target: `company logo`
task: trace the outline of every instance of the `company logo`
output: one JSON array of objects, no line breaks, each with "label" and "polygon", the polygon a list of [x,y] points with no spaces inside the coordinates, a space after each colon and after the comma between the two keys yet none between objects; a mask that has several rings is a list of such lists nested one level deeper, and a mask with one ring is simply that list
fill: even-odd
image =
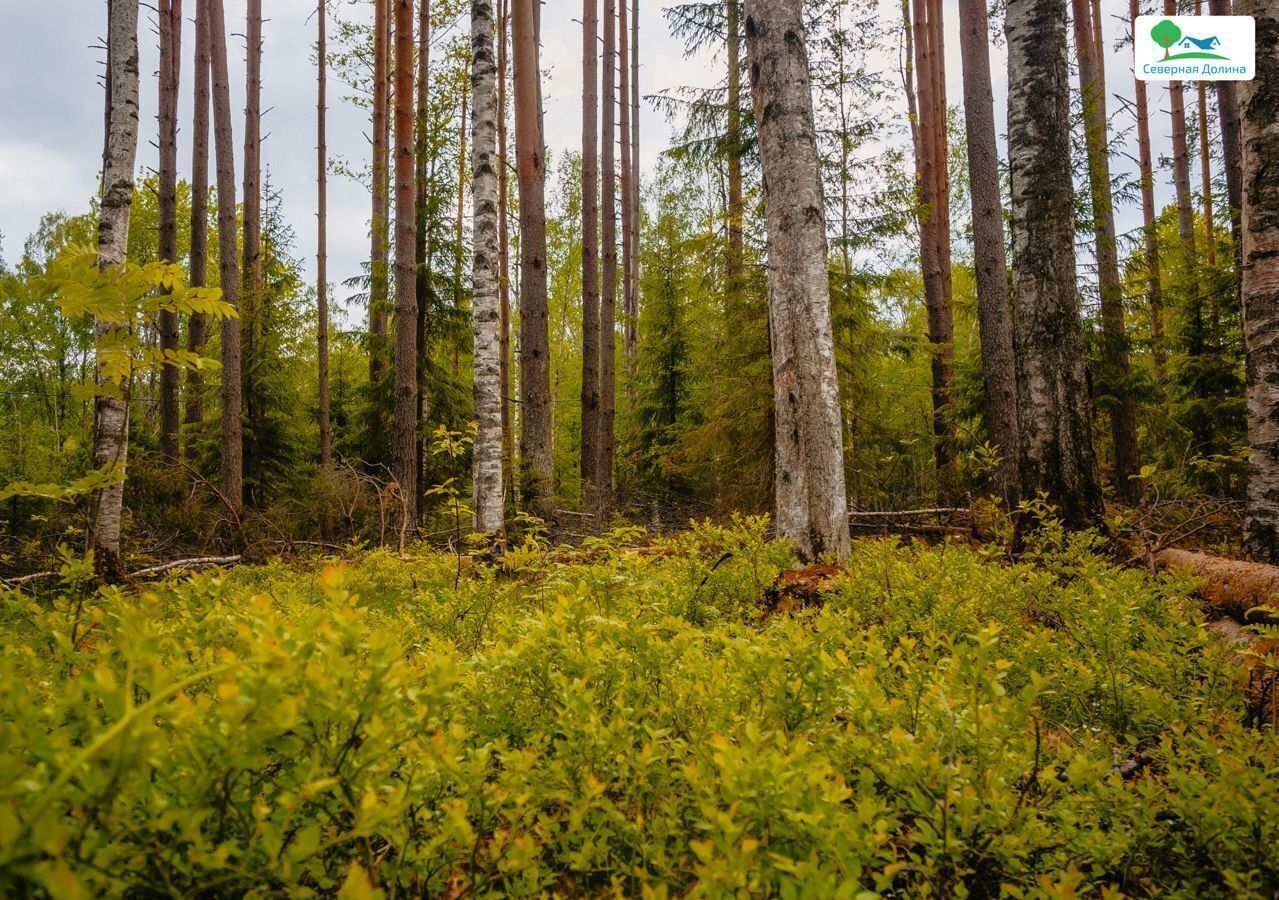
[{"label": "company logo", "polygon": [[1159,81],[1184,80],[1248,80],[1253,77],[1255,64],[1255,24],[1251,16],[1140,16],[1135,23],[1135,71],[1139,79]]}]

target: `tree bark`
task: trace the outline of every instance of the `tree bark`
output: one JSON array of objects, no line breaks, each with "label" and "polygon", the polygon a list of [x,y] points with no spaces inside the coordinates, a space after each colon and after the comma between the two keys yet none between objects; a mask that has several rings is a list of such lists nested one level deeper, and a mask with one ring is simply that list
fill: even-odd
[{"label": "tree bark", "polygon": [[316,279],[318,324],[317,335],[318,394],[321,468],[326,474],[332,466],[332,441],[329,381],[329,322],[327,268],[327,111],[327,0],[317,0],[317,223]]},{"label": "tree bark", "polygon": [[430,70],[431,0],[420,0],[418,13],[417,114],[415,147],[416,167],[416,190],[415,195],[416,229],[415,251],[418,265],[416,275],[417,319],[417,368],[418,400],[416,452],[417,456],[418,504],[420,511],[425,503],[427,447],[426,429],[429,413],[429,401],[427,379],[430,349],[429,332],[429,315],[433,288],[428,236],[430,226],[429,189],[432,183],[432,154],[430,140]]},{"label": "tree bark", "polygon": [[[158,250],[158,257],[164,263],[178,262],[177,205],[177,111],[181,64],[181,43],[182,23],[181,0],[159,0],[157,13],[160,42],[159,85]],[[160,429],[158,447],[162,461],[172,464],[177,462],[180,419],[179,392],[180,368],[173,364],[164,364],[159,373]],[[157,317],[160,350],[166,357],[179,349],[179,326],[177,312],[164,309]]]},{"label": "tree bark", "polygon": [[778,535],[793,542],[801,558],[808,562],[824,555],[843,557],[851,550],[843,461],[843,441],[831,315],[825,213],[801,0],[746,0],[744,21],[752,94],[759,137],[768,239],[768,287],[772,342],[776,433],[776,506]]},{"label": "tree bark", "polygon": [[418,516],[417,459],[418,383],[416,214],[415,128],[414,63],[414,30],[415,6],[413,0],[395,0],[395,102],[394,107],[396,236],[394,391],[392,431],[392,470],[398,484],[404,519],[412,527],[416,525]]},{"label": "tree bark", "polygon": [[1141,495],[1139,476],[1141,466],[1134,399],[1129,386],[1131,379],[1123,304],[1123,285],[1120,275],[1113,200],[1110,181],[1110,157],[1105,95],[1104,63],[1097,53],[1096,30],[1090,0],[1072,0],[1080,91],[1085,121],[1085,137],[1095,240],[1103,336],[1101,376],[1102,387],[1113,399],[1110,416],[1114,458],[1114,479],[1118,498],[1127,503],[1137,502]]},{"label": "tree bark", "polygon": [[[137,33],[139,9],[137,0],[113,0],[109,7],[108,38],[108,79],[109,101],[98,236],[98,265],[102,271],[126,265],[133,190],[139,120],[139,57]],[[94,461],[96,468],[107,471],[119,479],[94,493],[89,544],[97,573],[108,581],[117,581],[121,575],[120,554],[124,483],[128,459],[129,379],[113,381],[99,370],[97,396],[95,402]],[[98,319],[95,324],[98,343],[105,343],[131,327],[129,323]]]},{"label": "tree bark", "polygon": [[599,461],[600,398],[599,393],[600,336],[599,161],[599,0],[583,0],[582,204],[582,276],[583,292],[581,421],[582,441],[580,467],[583,512],[593,513],[596,509],[598,495],[597,472]]},{"label": "tree bark", "polygon": [[241,295],[243,350],[242,372],[245,416],[250,439],[245,445],[244,469],[251,503],[258,499],[263,486],[259,475],[261,464],[253,437],[262,420],[261,395],[255,384],[261,349],[263,291],[261,241],[261,91],[262,27],[262,0],[246,0],[246,91],[242,214],[243,221]]},{"label": "tree bark", "polygon": [[[194,97],[190,226],[190,286],[207,287],[209,149],[210,65],[208,0],[196,0],[194,71]],[[187,372],[184,420],[189,426],[203,422],[203,373],[198,369],[191,369]],[[207,324],[205,316],[197,313],[189,316],[187,350],[193,353],[202,353],[207,339]],[[189,442],[186,449],[187,459],[195,459],[194,442]]]},{"label": "tree bark", "polygon": [[374,57],[372,127],[372,191],[369,314],[370,381],[375,385],[385,377],[387,368],[389,281],[388,154],[390,107],[390,0],[374,0],[373,53]]},{"label": "tree bark", "polygon": [[493,0],[473,0],[471,5],[472,47],[472,90],[474,105],[472,124],[473,268],[474,399],[477,424],[473,453],[474,527],[481,534],[500,535],[504,530],[504,494],[503,487],[499,265],[499,215],[498,202],[496,68],[494,46],[495,26]]},{"label": "tree bark", "polygon": [[974,249],[987,432],[1002,456],[996,482],[1000,493],[1009,503],[1017,496],[1017,389],[1003,216],[990,65],[986,0],[960,0],[959,16]]},{"label": "tree bark", "polygon": [[[1201,81],[1197,83],[1199,152],[1201,167],[1201,188],[1203,208],[1205,243],[1205,258],[1208,266],[1212,268],[1216,266],[1216,248],[1210,143],[1208,125],[1208,113],[1207,92],[1205,83]],[[1209,318],[1215,318],[1215,309]],[[1210,327],[1210,334],[1216,330]]]},{"label": "tree bark", "polygon": [[500,367],[502,414],[504,491],[514,500],[514,452],[513,423],[511,413],[511,321],[509,203],[509,165],[507,123],[508,108],[507,91],[507,80],[509,65],[510,0],[500,0],[498,55],[498,125],[499,237],[499,295],[501,312]]},{"label": "tree bark", "polygon": [[243,495],[243,467],[241,323],[238,314],[240,306],[234,144],[232,127],[223,0],[206,0],[208,5],[217,180],[220,285],[224,301],[238,312],[236,316],[223,319],[221,326],[221,394],[220,491],[227,504],[237,513],[241,507]]},{"label": "tree bark", "polygon": [[599,459],[596,470],[597,488],[595,525],[606,530],[613,511],[615,391],[615,337],[618,263],[617,224],[616,112],[618,99],[617,86],[617,37],[618,17],[617,0],[604,0],[603,35],[601,162],[602,271],[600,309],[599,423],[598,427]]},{"label": "tree bark", "polygon": [[[1156,382],[1162,385],[1166,367],[1166,351],[1164,340],[1162,286],[1160,272],[1153,169],[1146,82],[1135,78],[1135,110],[1139,150],[1139,162],[1143,215],[1143,228],[1148,306],[1151,328],[1152,351]],[[1136,18],[1141,14],[1138,0],[1130,0],[1130,17],[1131,37],[1135,41]]]},{"label": "tree bark", "polygon": [[[1215,88],[1217,97],[1227,192],[1235,256],[1236,292],[1242,291],[1242,250],[1243,240],[1241,219],[1242,201],[1242,168],[1241,129],[1239,97],[1236,81],[1215,81]],[[1211,15],[1232,15],[1232,0],[1209,0],[1209,11]]]},{"label": "tree bark", "polygon": [[726,0],[727,12],[727,71],[728,205],[728,237],[729,241],[728,286],[732,293],[741,289],[744,272],[744,209],[742,159],[741,80],[740,48],[741,40],[741,0]]},{"label": "tree bark", "polygon": [[512,30],[517,168],[519,181],[521,277],[520,296],[520,367],[522,419],[520,442],[521,484],[523,496],[535,512],[548,516],[553,508],[553,468],[551,434],[549,327],[548,323],[545,200],[545,158],[542,135],[540,62],[537,32],[537,0],[513,0]]},{"label": "tree bark", "polygon": [[1042,493],[1069,528],[1086,528],[1094,524],[1104,510],[1092,442],[1092,420],[1076,281],[1073,190],[1070,179],[1062,176],[1070,170],[1070,115],[1066,0],[1009,0],[1006,21],[1009,62],[1009,137],[1012,198],[1012,235],[1020,441],[1020,479],[1023,496],[1033,498]]},{"label": "tree bark", "polygon": [[1255,18],[1257,47],[1270,49],[1257,54],[1255,79],[1240,83],[1243,193],[1242,225],[1243,243],[1243,292],[1248,393],[1249,468],[1246,548],[1255,560],[1279,564],[1279,171],[1274,162],[1279,159],[1279,61],[1272,49],[1279,45],[1279,0],[1239,0],[1238,12]]},{"label": "tree bark", "polygon": [[634,289],[634,248],[632,244],[632,213],[634,173],[632,157],[630,68],[631,60],[628,0],[618,0],[619,73],[620,177],[620,217],[622,254],[622,324],[624,357],[628,373],[631,366],[630,343],[632,296]]},{"label": "tree bark", "polygon": [[641,270],[640,237],[642,212],[642,181],[640,161],[639,40],[639,16],[640,0],[632,0],[630,57],[631,65],[630,91],[631,117],[631,157],[632,161],[630,238],[632,253],[632,288],[629,298],[630,306],[626,314],[627,327],[625,344],[629,370],[629,382],[632,392],[631,405],[634,409],[638,360],[640,295],[642,287]]}]

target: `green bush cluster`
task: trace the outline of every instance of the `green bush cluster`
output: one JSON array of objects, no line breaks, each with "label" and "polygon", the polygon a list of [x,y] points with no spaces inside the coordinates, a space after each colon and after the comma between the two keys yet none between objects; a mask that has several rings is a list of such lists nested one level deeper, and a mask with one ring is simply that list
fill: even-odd
[{"label": "green bush cluster", "polygon": [[730,527],[698,526],[644,553],[625,549],[626,533],[567,554],[530,542],[493,566],[424,551],[412,560],[377,551],[341,566],[276,564],[174,582],[136,595],[113,592],[40,599],[8,592],[0,604],[0,893],[11,896],[714,896],[841,897],[939,895],[1073,896],[1077,893],[1272,896],[1279,888],[1279,747],[1273,731],[1245,729],[1238,659],[1199,623],[1183,583],[1112,568],[1082,545],[1045,547],[1037,564],[1009,565],[976,548],[861,542],[825,604],[792,617],[765,617],[759,597],[791,559],[787,547],[767,542],[762,521],[745,519]]}]

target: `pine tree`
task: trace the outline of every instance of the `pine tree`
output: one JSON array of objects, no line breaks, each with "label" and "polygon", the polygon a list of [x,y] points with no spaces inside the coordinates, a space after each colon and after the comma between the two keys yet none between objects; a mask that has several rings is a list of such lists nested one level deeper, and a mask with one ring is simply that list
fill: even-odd
[{"label": "pine tree", "polygon": [[[160,46],[159,83],[159,149],[158,198],[159,204],[158,259],[175,264],[178,259],[177,199],[177,110],[180,78],[182,21],[181,0],[159,0],[157,11]],[[180,419],[179,392],[180,371],[176,365],[164,365],[160,372],[159,416],[160,420],[159,447],[160,456],[166,463],[175,463],[178,457],[178,435]],[[176,311],[164,310],[157,317],[160,351],[166,355],[177,352],[179,345],[179,323]]]},{"label": "pine tree", "polygon": [[395,307],[394,392],[392,431],[392,471],[396,480],[403,509],[403,524],[410,528],[416,526],[418,507],[418,341],[416,226],[415,120],[417,113],[414,94],[414,0],[395,0],[394,122],[395,158],[395,249]]},{"label": "pine tree", "polygon": [[582,216],[582,339],[581,446],[580,469],[583,512],[597,512],[600,414],[599,377],[600,351],[600,257],[599,243],[600,223],[599,188],[599,0],[583,0]]},{"label": "pine tree", "polygon": [[[209,0],[196,0],[195,29],[196,34],[193,73],[194,95],[189,259],[191,288],[207,287],[208,243],[209,130],[210,87]],[[192,368],[187,371],[184,420],[189,427],[203,422],[203,374],[199,368]],[[207,323],[204,314],[194,313],[188,319],[187,350],[192,353],[202,353],[207,339]],[[188,442],[186,453],[188,459],[194,458],[194,442]]]}]

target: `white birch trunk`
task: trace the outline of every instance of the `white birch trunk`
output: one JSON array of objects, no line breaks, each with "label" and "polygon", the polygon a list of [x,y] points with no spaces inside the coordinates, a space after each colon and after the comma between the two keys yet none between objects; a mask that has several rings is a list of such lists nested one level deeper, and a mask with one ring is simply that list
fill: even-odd
[{"label": "white birch trunk", "polygon": [[773,360],[776,431],[776,510],[779,535],[793,542],[805,561],[824,555],[845,556],[851,549],[843,463],[843,444],[830,303],[827,240],[801,0],[745,0],[745,31],[763,174],[768,246],[768,281]]},{"label": "white birch trunk", "polygon": [[1273,50],[1279,43],[1279,0],[1239,0],[1234,12],[1255,17],[1258,52],[1256,78],[1240,83],[1242,122],[1242,192],[1243,196],[1242,289],[1247,359],[1248,428],[1250,449],[1247,499],[1248,515],[1245,546],[1256,560],[1279,564],[1279,167],[1279,58]]},{"label": "white birch trunk", "polygon": [[[138,0],[116,0],[111,4],[108,31],[108,88],[110,100],[98,242],[99,267],[104,270],[125,264],[132,204],[139,118]],[[121,479],[94,494],[90,542],[98,572],[112,581],[120,574],[119,558],[125,472],[128,453],[128,378],[117,383],[99,375],[99,393],[95,403],[94,459],[96,468],[110,470]],[[129,323],[97,320],[96,327],[99,342],[128,327]]]},{"label": "white birch trunk", "polygon": [[473,451],[474,528],[484,534],[501,534],[504,527],[501,372],[501,314],[499,292],[499,233],[498,206],[496,69],[494,49],[495,20],[492,0],[474,0],[471,6],[472,44],[472,83],[474,102],[472,125],[474,401],[477,427]]}]

